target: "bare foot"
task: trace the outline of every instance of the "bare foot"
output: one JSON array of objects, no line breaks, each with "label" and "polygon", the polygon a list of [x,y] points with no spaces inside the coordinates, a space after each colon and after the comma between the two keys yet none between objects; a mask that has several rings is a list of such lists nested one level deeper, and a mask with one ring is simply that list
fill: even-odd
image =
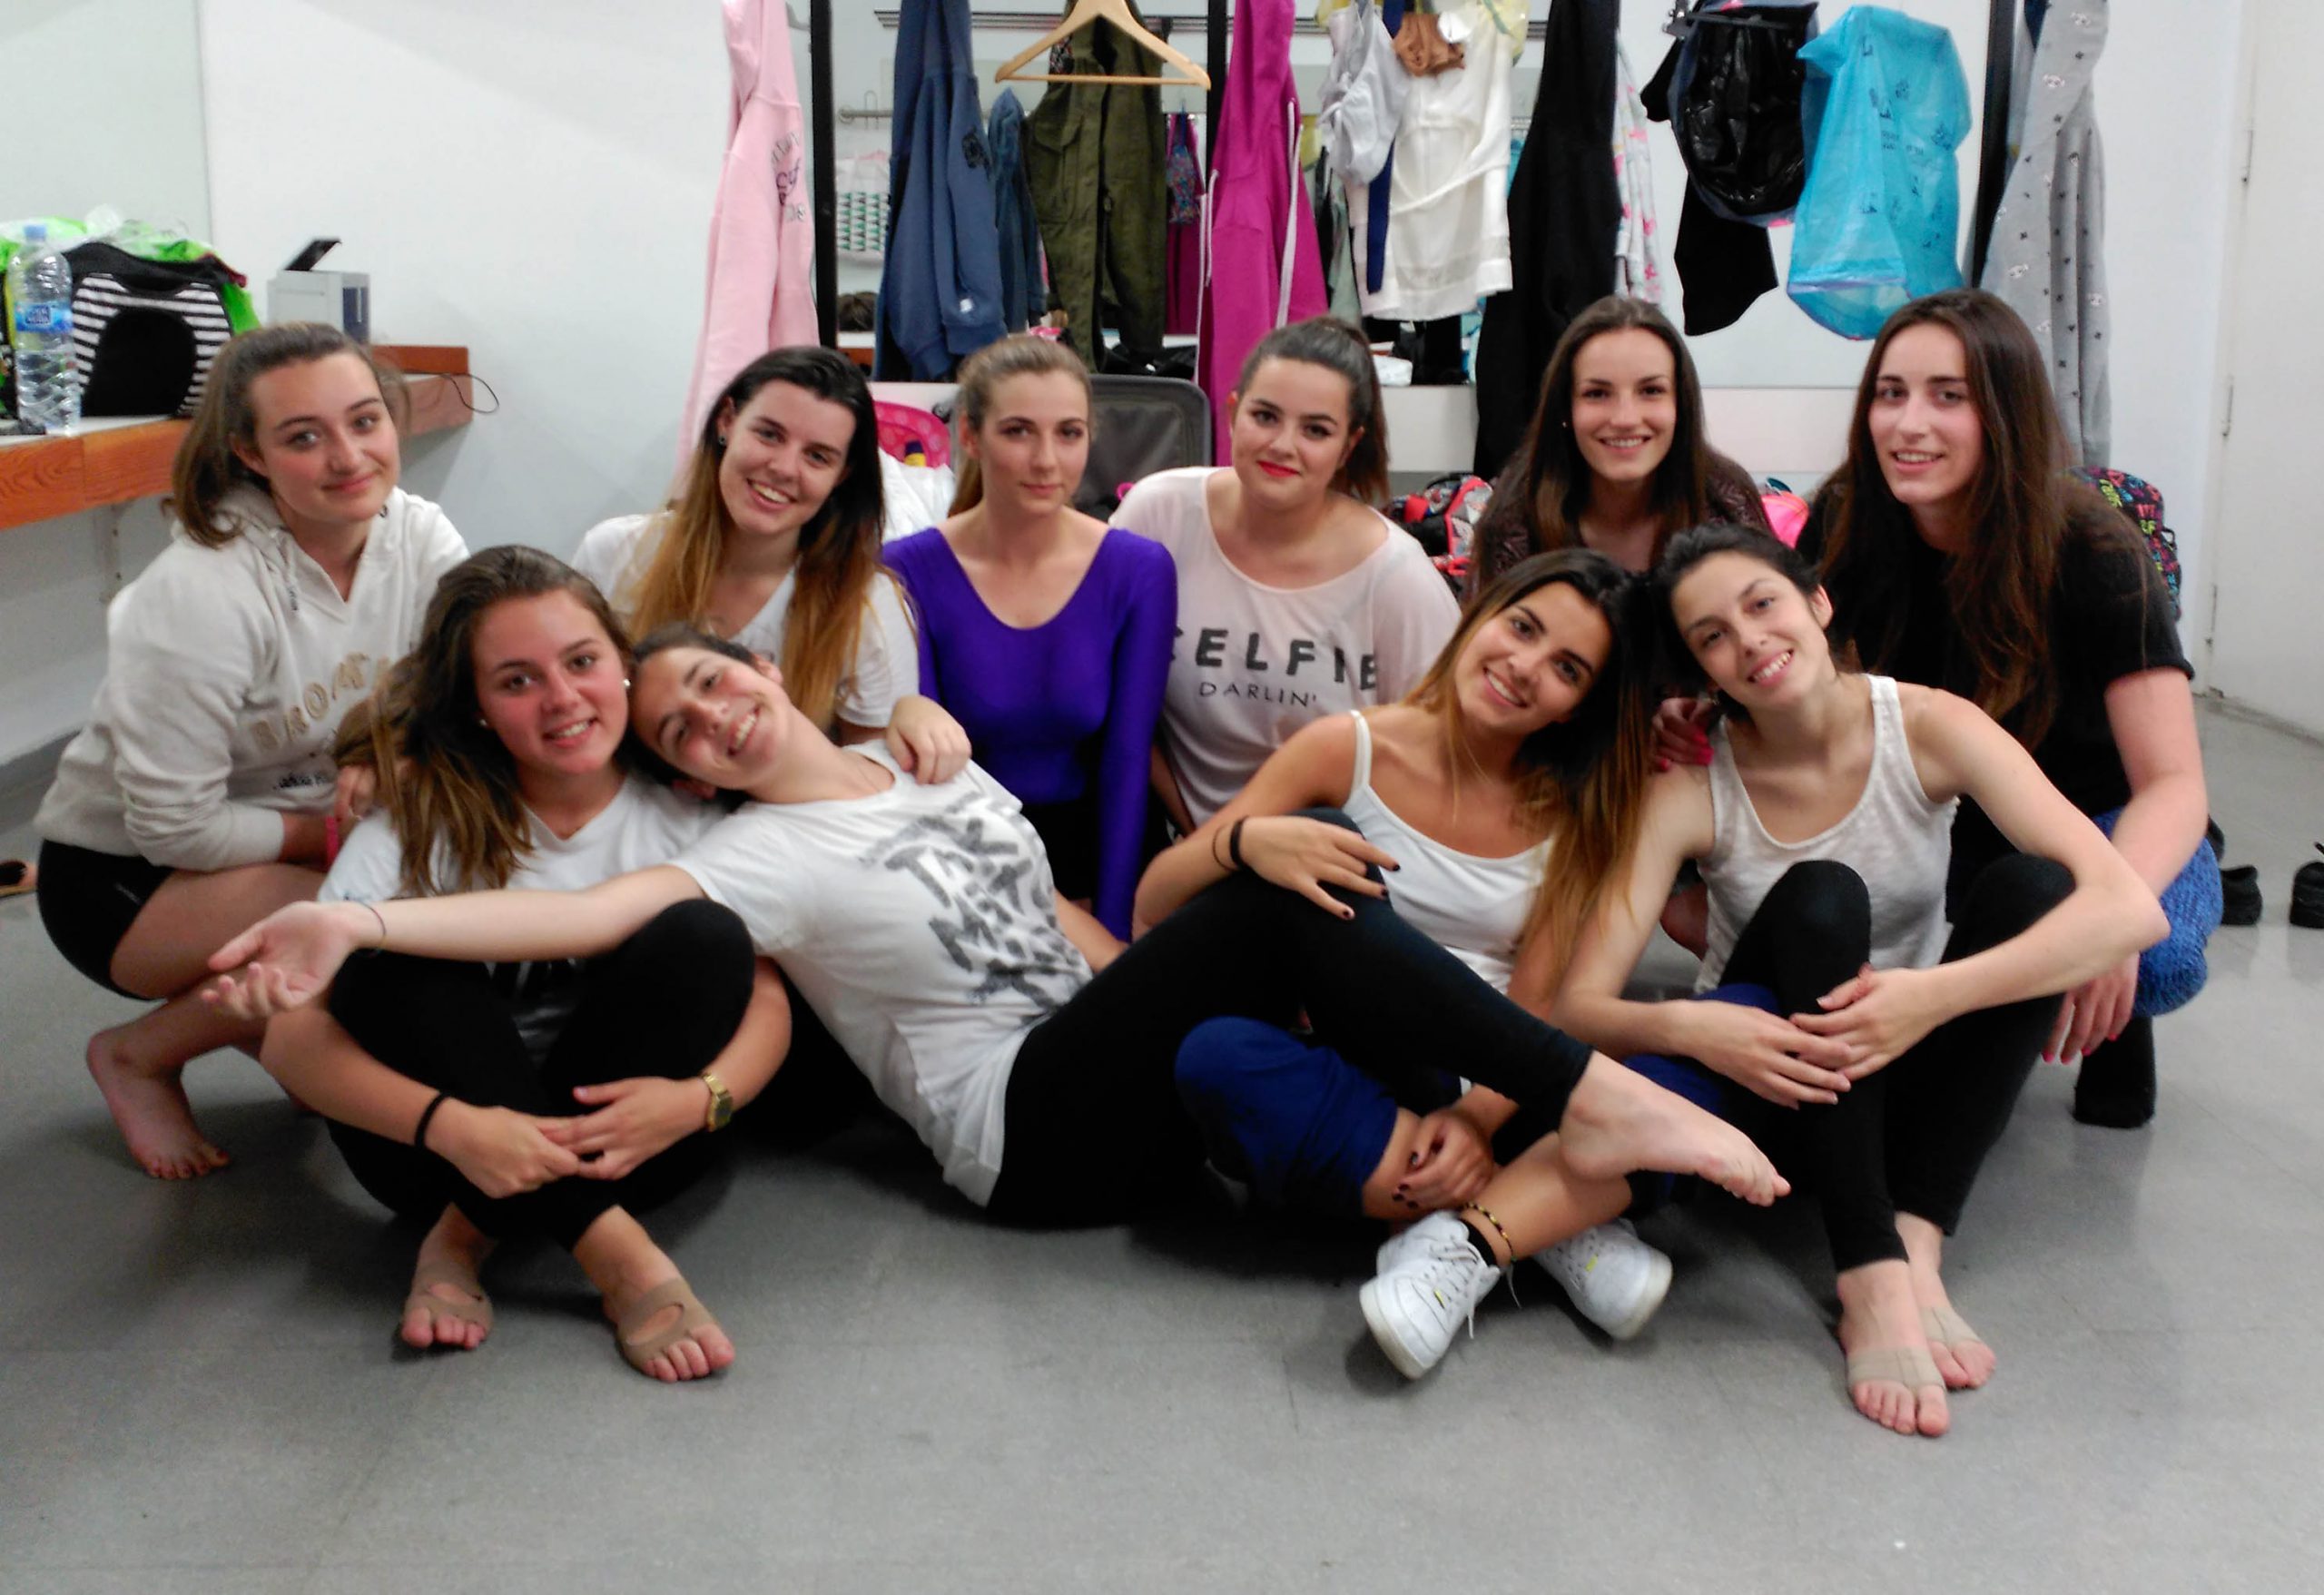
[{"label": "bare foot", "polygon": [[1949,1389],[1978,1389],[1990,1381],[1997,1364],[1994,1353],[1955,1310],[1941,1275],[1943,1232],[1930,1222],[1909,1214],[1898,1214],[1897,1226],[1906,1246],[1913,1290],[1928,1339],[1931,1354]]},{"label": "bare foot", "polygon": [[228,1166],[228,1156],[202,1137],[194,1123],[182,1081],[182,1063],[157,1070],[138,1058],[133,1039],[138,1020],[95,1033],[87,1043],[86,1063],[134,1159],[152,1177],[166,1179],[195,1178]]},{"label": "bare foot", "polygon": [[[735,1349],[721,1327],[695,1302],[689,1310],[688,1299],[668,1301],[637,1321],[626,1321],[660,1287],[675,1285],[684,1291],[683,1280],[675,1270],[651,1286],[607,1292],[604,1302],[607,1314],[615,1323],[624,1357],[644,1373],[667,1383],[703,1378],[733,1364]],[[667,1346],[658,1344],[683,1328]]]},{"label": "bare foot", "polygon": [[[1866,1354],[1896,1352],[1926,1357],[1929,1345],[1920,1325],[1919,1306],[1914,1298],[1907,1264],[1884,1260],[1845,1271],[1837,1281],[1843,1314],[1837,1332],[1844,1352],[1853,1360]],[[1923,1380],[1905,1373],[1902,1376],[1860,1375],[1851,1380],[1850,1395],[1859,1413],[1898,1433],[1939,1437],[1949,1429],[1949,1413],[1942,1379]]]},{"label": "bare foot", "polygon": [[1583,1179],[1611,1179],[1642,1169],[1701,1177],[1754,1205],[1766,1206],[1790,1191],[1789,1184],[1746,1135],[1683,1098],[1602,1055],[1595,1055],[1569,1099],[1560,1127],[1566,1165]]},{"label": "bare foot", "polygon": [[404,1343],[419,1348],[474,1349],[482,1344],[493,1325],[491,1304],[480,1284],[479,1269],[495,1244],[455,1208],[449,1207],[420,1244],[411,1288],[398,1332]]},{"label": "bare foot", "polygon": [[606,1314],[614,1322],[624,1359],[654,1378],[669,1383],[704,1378],[731,1364],[736,1353],[731,1340],[684,1285],[676,1265],[625,1210],[615,1207],[598,1216],[575,1246],[574,1255],[603,1294]]}]

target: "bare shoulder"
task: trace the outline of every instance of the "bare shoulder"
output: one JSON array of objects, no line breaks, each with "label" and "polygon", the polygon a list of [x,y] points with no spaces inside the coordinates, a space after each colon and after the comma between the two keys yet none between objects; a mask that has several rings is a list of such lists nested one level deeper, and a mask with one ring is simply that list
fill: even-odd
[{"label": "bare shoulder", "polygon": [[1317,802],[1344,802],[1353,783],[1357,733],[1354,715],[1340,714],[1315,720],[1294,734],[1269,757],[1253,785],[1265,784],[1269,796],[1288,808]]},{"label": "bare shoulder", "polygon": [[1991,734],[2007,735],[1975,703],[1942,689],[1900,682],[1896,684],[1899,709],[1908,740],[1916,752],[1925,746],[1935,749],[1955,748]]},{"label": "bare shoulder", "polygon": [[1652,776],[1647,784],[1641,834],[1651,845],[1680,861],[1708,852],[1715,838],[1709,769],[1697,765],[1679,765]]}]

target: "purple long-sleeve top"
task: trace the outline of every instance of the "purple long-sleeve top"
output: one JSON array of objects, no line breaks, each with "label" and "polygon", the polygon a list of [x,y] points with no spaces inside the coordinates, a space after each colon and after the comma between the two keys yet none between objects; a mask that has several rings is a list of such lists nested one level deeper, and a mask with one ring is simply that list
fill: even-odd
[{"label": "purple long-sleeve top", "polygon": [[1040,625],[1023,629],[1003,622],[990,611],[940,530],[932,527],[888,545],[883,556],[913,597],[921,627],[920,663],[921,691],[951,712],[970,734],[975,760],[1025,804],[1068,802],[1094,793],[1098,824],[1095,914],[1116,935],[1127,939],[1140,861],[1154,738],[1167,674],[1177,609],[1176,569],[1167,551],[1151,539],[1109,527],[1079,586],[1058,614]]}]

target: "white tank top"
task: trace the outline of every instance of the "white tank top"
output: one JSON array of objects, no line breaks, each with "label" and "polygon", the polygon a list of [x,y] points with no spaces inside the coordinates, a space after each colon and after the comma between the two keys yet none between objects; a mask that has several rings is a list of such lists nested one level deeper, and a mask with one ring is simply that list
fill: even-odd
[{"label": "white tank top", "polygon": [[1540,886],[1550,844],[1545,841],[1514,856],[1487,859],[1460,852],[1419,832],[1387,806],[1371,786],[1372,739],[1364,714],[1356,712],[1354,768],[1344,810],[1370,841],[1395,858],[1401,868],[1388,876],[1391,902],[1401,918],[1453,954],[1497,990],[1507,991],[1521,933]]},{"label": "white tank top", "polygon": [[1875,731],[1873,756],[1863,793],[1846,816],[1816,836],[1796,842],[1777,842],[1764,828],[1737,769],[1725,725],[1714,731],[1710,782],[1715,843],[1699,866],[1709,894],[1707,944],[1697,990],[1717,986],[1738,937],[1769,891],[1793,864],[1815,859],[1847,864],[1866,882],[1871,906],[1871,963],[1876,968],[1924,968],[1940,960],[1947,933],[1945,913],[1951,831],[1958,799],[1937,802],[1927,797],[1915,769],[1894,679],[1868,675]]}]

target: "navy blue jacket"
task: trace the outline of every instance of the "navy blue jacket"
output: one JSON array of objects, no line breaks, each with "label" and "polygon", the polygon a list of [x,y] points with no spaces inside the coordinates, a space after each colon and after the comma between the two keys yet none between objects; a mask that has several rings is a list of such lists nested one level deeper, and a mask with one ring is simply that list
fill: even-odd
[{"label": "navy blue jacket", "polygon": [[949,377],[960,360],[1004,335],[999,240],[972,58],[969,0],[903,0],[899,25],[894,88],[890,233],[879,300],[875,376],[888,379],[939,380]]},{"label": "navy blue jacket", "polygon": [[1023,154],[1023,110],[1014,93],[1005,89],[998,95],[989,123],[987,143],[999,233],[999,256],[1003,303],[1003,320],[1009,330],[1018,331],[1046,316],[1047,298],[1041,266],[1041,240]]}]

